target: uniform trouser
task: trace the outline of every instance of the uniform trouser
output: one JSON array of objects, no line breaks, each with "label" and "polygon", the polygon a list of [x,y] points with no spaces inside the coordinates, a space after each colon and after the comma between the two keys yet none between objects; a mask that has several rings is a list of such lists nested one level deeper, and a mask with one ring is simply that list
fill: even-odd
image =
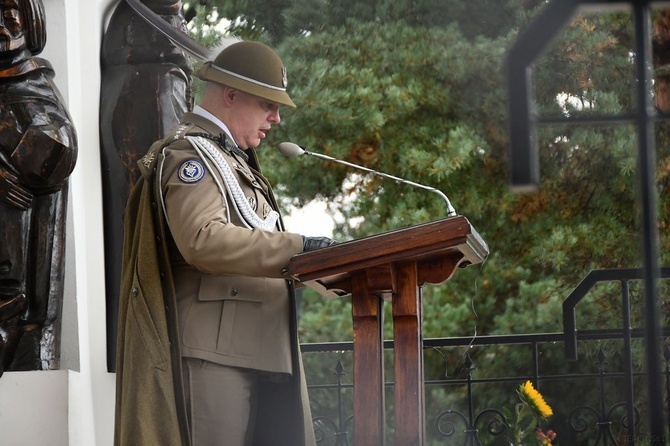
[{"label": "uniform trouser", "polygon": [[259,373],[253,370],[224,366],[194,358],[183,358],[184,384],[193,446],[248,446],[252,445],[255,420],[257,410]]}]

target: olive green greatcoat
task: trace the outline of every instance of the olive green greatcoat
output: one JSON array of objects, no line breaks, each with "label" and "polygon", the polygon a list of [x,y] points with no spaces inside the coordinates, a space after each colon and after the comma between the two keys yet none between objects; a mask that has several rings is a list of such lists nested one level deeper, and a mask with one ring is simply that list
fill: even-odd
[{"label": "olive green greatcoat", "polygon": [[[162,156],[162,149],[168,144],[167,139],[155,144],[140,162],[143,177],[131,193],[125,216],[125,234],[119,315],[117,366],[117,385],[114,444],[118,446],[154,445],[167,446],[185,446],[190,444],[186,419],[181,366],[181,345],[176,310],[177,304],[168,244],[170,237],[162,210],[160,188],[156,183],[155,169]],[[260,408],[255,445],[289,446],[310,445],[314,443],[309,405],[297,338],[293,287],[290,285],[292,363],[293,377],[283,386],[274,385],[261,391],[265,402]],[[251,150],[252,160],[255,164],[255,154]]]},{"label": "olive green greatcoat", "polygon": [[[181,384],[181,379],[174,379],[181,373],[179,342],[170,342],[170,331],[176,324],[176,315],[168,309],[176,308],[175,295],[165,245],[158,242],[166,239],[165,227],[162,223],[162,214],[155,205],[157,201],[152,178],[142,177],[132,191],[127,204],[125,216],[123,262],[118,319],[115,431],[114,444],[119,446],[146,445],[183,446],[188,444],[183,398],[175,396],[183,393],[180,387],[175,388],[175,384]],[[161,274],[165,274],[165,280],[161,282]]]}]

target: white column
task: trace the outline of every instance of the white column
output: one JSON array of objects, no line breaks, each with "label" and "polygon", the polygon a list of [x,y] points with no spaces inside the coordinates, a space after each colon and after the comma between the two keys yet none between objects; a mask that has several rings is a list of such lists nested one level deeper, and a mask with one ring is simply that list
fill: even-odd
[{"label": "white column", "polygon": [[[105,15],[112,2],[108,0],[64,0],[65,24],[59,31],[66,35],[67,69],[67,101],[78,134],[79,158],[71,179],[72,234],[69,234],[73,250],[79,338],[79,372],[70,372],[69,387],[69,446],[111,446],[113,439],[114,399],[115,375],[107,372],[106,357],[106,331],[102,197],[99,136],[100,50]],[[47,2],[58,2],[63,0],[47,0]]]}]

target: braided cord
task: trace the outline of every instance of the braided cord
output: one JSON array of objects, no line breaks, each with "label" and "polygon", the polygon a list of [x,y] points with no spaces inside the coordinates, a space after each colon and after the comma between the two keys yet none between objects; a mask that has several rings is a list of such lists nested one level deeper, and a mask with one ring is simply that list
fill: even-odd
[{"label": "braided cord", "polygon": [[272,232],[276,226],[279,216],[278,212],[272,210],[265,219],[261,219],[251,207],[250,203],[246,198],[232,170],[224,158],[220,151],[216,149],[212,143],[203,137],[186,136],[186,138],[193,146],[198,151],[203,150],[213,162],[224,181],[227,189],[234,201],[238,210],[245,221],[253,227],[268,232]]}]

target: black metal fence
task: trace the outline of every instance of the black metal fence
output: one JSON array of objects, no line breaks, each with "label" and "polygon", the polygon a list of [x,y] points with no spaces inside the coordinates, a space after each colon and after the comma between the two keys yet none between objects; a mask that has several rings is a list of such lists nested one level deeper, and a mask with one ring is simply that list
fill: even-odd
[{"label": "black metal fence", "polygon": [[[597,6],[601,8],[612,8],[625,5],[629,6],[632,13],[634,28],[634,55],[635,88],[637,108],[631,116],[594,116],[577,122],[629,122],[635,124],[638,155],[637,172],[639,195],[639,207],[641,211],[642,272],[646,293],[644,321],[646,357],[646,368],[650,373],[647,379],[649,422],[650,436],[639,443],[637,434],[631,434],[629,444],[667,445],[668,418],[662,416],[667,404],[660,397],[664,383],[659,379],[662,372],[656,359],[660,344],[659,292],[656,288],[659,277],[659,255],[655,181],[656,145],[654,127],[656,121],[669,119],[667,114],[661,114],[654,106],[652,95],[653,68],[651,19],[654,6],[665,5],[667,2],[646,0],[563,0],[550,2],[519,37],[509,52],[507,59],[510,126],[510,178],[512,186],[522,189],[539,184],[539,154],[534,133],[537,124],[555,121],[542,116],[534,116],[531,83],[531,68],[535,60],[550,44],[553,39],[581,6]],[[632,416],[630,406],[628,415]]]},{"label": "black metal fence", "polygon": [[[562,445],[645,445],[655,443],[670,444],[670,431],[661,439],[651,437],[646,421],[649,417],[645,352],[645,329],[634,327],[639,317],[643,291],[634,284],[642,280],[641,269],[599,270],[591,272],[564,302],[564,332],[430,339],[424,340],[426,404],[426,445],[509,445],[510,426],[504,410],[512,411],[519,399],[516,391],[523,382],[530,380],[553,409],[554,415],[540,425],[545,431],[552,430],[557,433],[556,441]],[[353,445],[353,414],[352,342],[302,345],[318,444],[323,445]],[[610,316],[613,328],[594,330],[576,328],[578,305],[596,287],[606,282],[616,291],[621,310]],[[665,386],[663,395],[665,419],[669,417],[670,385],[670,329],[664,329],[659,341],[664,347],[658,353],[660,377]],[[393,406],[392,341],[386,341],[387,396],[387,445],[393,445],[393,422],[397,408]],[[662,279],[670,278],[670,269],[662,268]]]}]

